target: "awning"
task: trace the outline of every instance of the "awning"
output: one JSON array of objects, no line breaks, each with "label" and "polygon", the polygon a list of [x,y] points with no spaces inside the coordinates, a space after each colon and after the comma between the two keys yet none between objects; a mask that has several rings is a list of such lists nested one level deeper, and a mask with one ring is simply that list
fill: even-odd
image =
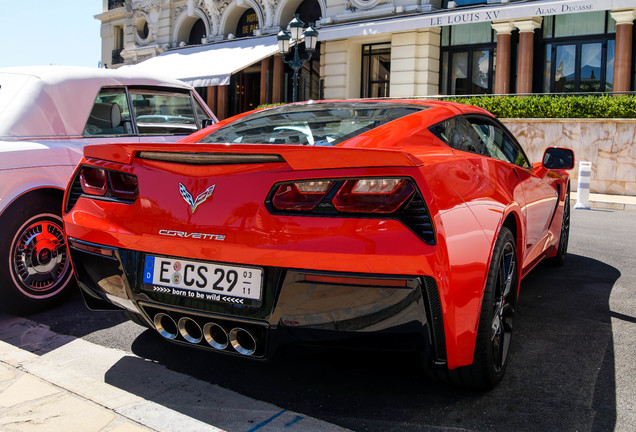
[{"label": "awning", "polygon": [[137,71],[152,73],[158,73],[181,80],[195,87],[201,87],[223,85],[229,85],[231,75],[278,52],[276,35],[272,36],[258,37],[222,42],[206,45],[171,50],[135,65],[127,66]]}]

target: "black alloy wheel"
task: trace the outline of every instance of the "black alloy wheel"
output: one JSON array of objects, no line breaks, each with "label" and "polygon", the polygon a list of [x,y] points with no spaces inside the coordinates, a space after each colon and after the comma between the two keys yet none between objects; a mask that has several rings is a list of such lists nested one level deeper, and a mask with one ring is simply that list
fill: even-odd
[{"label": "black alloy wheel", "polygon": [[558,248],[556,256],[549,259],[550,263],[557,266],[561,266],[565,263],[569,239],[570,221],[571,214],[570,197],[570,190],[569,185],[565,196],[562,222]]},{"label": "black alloy wheel", "polygon": [[492,316],[490,342],[492,353],[492,363],[493,371],[497,374],[501,373],[505,368],[510,347],[514,322],[514,306],[510,301],[513,288],[513,281],[515,281],[516,266],[514,244],[511,242],[506,242],[502,253],[499,258],[495,287],[494,298],[492,305]]},{"label": "black alloy wheel", "polygon": [[430,378],[459,386],[482,390],[492,389],[502,380],[509,361],[515,314],[516,298],[518,283],[518,268],[515,239],[511,231],[506,227],[502,227],[493,250],[481,308],[473,361],[471,365],[453,369],[425,364],[426,372]]}]

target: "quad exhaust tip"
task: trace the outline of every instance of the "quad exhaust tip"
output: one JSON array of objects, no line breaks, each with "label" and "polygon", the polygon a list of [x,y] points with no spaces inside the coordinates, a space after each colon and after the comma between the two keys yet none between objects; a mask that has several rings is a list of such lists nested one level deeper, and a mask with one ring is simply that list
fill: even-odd
[{"label": "quad exhaust tip", "polygon": [[245,329],[237,327],[232,329],[229,334],[230,343],[235,350],[239,353],[243,355],[250,356],[254,354],[256,350],[256,341],[253,335]]},{"label": "quad exhaust tip", "polygon": [[168,315],[164,313],[159,313],[154,316],[153,323],[156,329],[162,337],[166,338],[171,340],[176,338],[178,329],[175,321]]},{"label": "quad exhaust tip", "polygon": [[250,356],[256,352],[257,346],[257,342],[255,336],[250,332],[244,328],[238,327],[233,328],[228,332],[219,324],[212,322],[207,323],[202,327],[193,319],[189,317],[182,317],[176,322],[172,317],[165,313],[157,313],[154,317],[153,322],[154,326],[161,336],[167,339],[172,340],[176,339],[179,335],[188,342],[194,344],[198,344],[205,339],[208,345],[217,350],[225,350],[231,345],[234,350],[241,355]]},{"label": "quad exhaust tip", "polygon": [[192,319],[188,317],[181,317],[178,322],[178,329],[181,336],[187,341],[194,344],[197,344],[202,341],[203,337],[203,332],[201,328],[197,322]]},{"label": "quad exhaust tip", "polygon": [[203,334],[208,344],[212,347],[219,350],[223,350],[227,348],[229,343],[229,338],[227,332],[219,325],[215,323],[209,322],[204,325],[203,330]]}]

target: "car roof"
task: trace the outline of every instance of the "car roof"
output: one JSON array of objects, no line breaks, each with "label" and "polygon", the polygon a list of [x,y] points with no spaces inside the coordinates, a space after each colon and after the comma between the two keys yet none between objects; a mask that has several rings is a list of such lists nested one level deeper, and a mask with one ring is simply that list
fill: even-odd
[{"label": "car roof", "polygon": [[0,68],[0,137],[14,137],[81,136],[87,119],[99,91],[103,87],[143,86],[164,87],[183,89],[192,89],[188,84],[169,78],[139,73],[129,69],[121,70],[65,66],[33,66],[23,67]]}]

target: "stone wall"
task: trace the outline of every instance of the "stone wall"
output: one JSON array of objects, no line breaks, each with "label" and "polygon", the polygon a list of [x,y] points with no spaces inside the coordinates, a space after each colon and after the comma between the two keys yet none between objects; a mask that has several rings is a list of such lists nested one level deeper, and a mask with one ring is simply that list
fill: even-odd
[{"label": "stone wall", "polygon": [[[588,161],[592,163],[591,192],[596,193],[636,196],[636,128],[636,119],[502,119],[502,121],[517,138],[525,150],[531,162],[540,162],[546,146],[568,147],[574,150],[576,161]],[[578,162],[571,172],[572,180],[571,186],[573,191],[577,190],[578,172]]]}]

